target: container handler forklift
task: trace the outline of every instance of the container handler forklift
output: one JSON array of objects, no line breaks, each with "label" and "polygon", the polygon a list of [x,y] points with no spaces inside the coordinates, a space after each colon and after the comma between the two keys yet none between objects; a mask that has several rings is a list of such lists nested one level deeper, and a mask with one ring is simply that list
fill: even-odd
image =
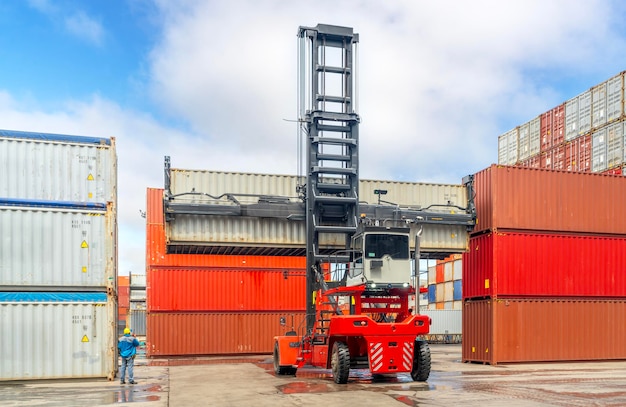
[{"label": "container handler forklift", "polygon": [[[421,228],[431,225],[464,225],[471,231],[476,220],[473,204],[472,176],[463,180],[468,192],[468,207],[448,210],[409,209],[391,205],[381,205],[380,192],[378,206],[360,203],[359,191],[358,150],[357,78],[356,59],[358,36],[351,28],[319,24],[315,27],[300,27],[298,33],[299,76],[298,87],[298,113],[300,149],[299,168],[305,170],[298,175],[303,181],[297,190],[305,204],[307,273],[306,278],[306,327],[274,338],[273,363],[276,375],[293,375],[305,364],[331,369],[334,381],[340,385],[348,382],[350,368],[368,368],[373,375],[409,373],[414,381],[425,381],[430,376],[431,358],[428,344],[417,337],[429,333],[430,317],[419,314],[419,240]],[[323,250],[323,241],[334,240],[345,241],[345,249],[330,254]],[[414,255],[412,260],[410,246],[412,231],[416,231],[414,239]],[[411,305],[411,296],[415,296],[415,303]]]}]

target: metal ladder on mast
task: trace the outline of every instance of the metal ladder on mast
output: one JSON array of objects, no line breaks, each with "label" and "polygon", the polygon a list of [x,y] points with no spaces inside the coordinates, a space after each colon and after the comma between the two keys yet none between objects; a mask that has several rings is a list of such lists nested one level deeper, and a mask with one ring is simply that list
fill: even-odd
[{"label": "metal ladder on mast", "polygon": [[[307,306],[307,333],[312,333],[316,320],[314,294],[320,286],[314,268],[321,267],[321,263],[329,258],[320,251],[320,236],[324,235],[331,239],[344,240],[346,253],[350,246],[351,236],[355,233],[357,225],[359,193],[358,150],[358,130],[359,118],[356,112],[356,85],[355,58],[358,35],[354,33],[352,28],[319,24],[315,27],[299,27],[299,66],[298,107],[300,138],[307,141],[306,157],[303,161],[306,165],[306,187],[302,188],[306,202]],[[337,261],[346,262],[350,259],[347,254],[342,256],[333,256]],[[319,319],[323,319],[320,312]]]}]

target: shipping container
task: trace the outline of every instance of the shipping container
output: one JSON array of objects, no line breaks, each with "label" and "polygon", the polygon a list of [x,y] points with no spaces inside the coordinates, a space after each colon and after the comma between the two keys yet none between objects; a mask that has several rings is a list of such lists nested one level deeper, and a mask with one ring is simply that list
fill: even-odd
[{"label": "shipping container", "polygon": [[438,335],[447,334],[453,335],[462,333],[462,310],[426,310],[420,314],[429,316],[431,319],[431,323],[429,333],[430,334]]},{"label": "shipping container", "polygon": [[495,365],[500,363],[565,361],[626,360],[626,341],[622,340],[626,335],[626,299],[605,300],[601,299],[578,299],[552,298],[550,299],[503,299],[469,300],[464,302],[463,313],[463,326],[462,361],[467,362],[477,362]]},{"label": "shipping container", "polygon": [[606,171],[602,174],[619,176],[625,175],[624,168],[625,167],[616,167],[614,168]]},{"label": "shipping container", "polygon": [[433,304],[436,303],[436,285],[434,284],[430,284],[428,287],[428,302],[429,304]]},{"label": "shipping container", "polygon": [[574,138],[578,136],[586,134],[590,132],[592,127],[592,94],[590,90],[584,92],[578,96],[578,134]]},{"label": "shipping container", "polygon": [[79,203],[78,204],[116,202],[116,170],[117,162],[115,148],[115,139],[26,132],[6,130],[0,130],[0,161],[2,168],[0,172],[0,198],[8,198],[37,201],[59,201]]},{"label": "shipping container", "polygon": [[453,289],[454,291],[453,296],[453,300],[455,301],[459,301],[463,299],[462,280],[458,279],[460,280],[455,280],[453,283]]},{"label": "shipping container", "polygon": [[0,292],[0,352],[2,359],[0,366],[0,380],[52,379],[105,377],[112,381],[117,370],[116,304],[113,297],[102,293],[5,292]]},{"label": "shipping container", "polygon": [[538,155],[540,153],[541,143],[541,136],[540,129],[541,131],[540,120],[539,116],[529,122],[529,157]]},{"label": "shipping container", "polygon": [[496,229],[515,229],[609,234],[626,234],[626,219],[623,215],[623,197],[626,190],[626,178],[613,177],[600,174],[553,171],[537,169],[493,165],[475,175],[477,222],[474,232]]},{"label": "shipping container", "polygon": [[607,168],[610,169],[623,165],[624,161],[624,122],[620,121],[608,125],[606,128],[606,156]]},{"label": "shipping container", "polygon": [[118,303],[120,307],[128,308],[130,305],[130,287],[128,286],[118,286]]},{"label": "shipping container", "polygon": [[244,354],[270,354],[273,350],[273,336],[284,335],[289,331],[294,330],[301,336],[305,327],[305,313],[271,312],[209,313],[148,313],[147,315],[147,353],[148,357],[166,356]]},{"label": "shipping container", "polygon": [[541,151],[546,151],[564,142],[565,140],[565,104],[562,104],[540,115],[541,141]]},{"label": "shipping container", "polygon": [[437,280],[437,274],[436,270],[437,270],[436,266],[429,266],[428,269],[428,279],[427,281],[429,285],[436,284]]},{"label": "shipping container", "polygon": [[608,166],[607,157],[607,128],[602,128],[597,130],[592,133],[592,167],[590,171],[598,173],[602,172],[606,170]]},{"label": "shipping container", "polygon": [[518,148],[519,154],[517,160],[514,164],[520,161],[528,159],[530,156],[530,122],[528,122],[518,127],[518,137],[519,143]]},{"label": "shipping container", "polygon": [[129,321],[128,325],[134,334],[138,336],[146,336],[146,309],[132,309],[129,313]]},{"label": "shipping container", "polygon": [[112,208],[105,212],[100,212],[63,208],[10,206],[0,202],[0,232],[3,237],[0,242],[0,286],[6,287],[27,285],[42,290],[59,287],[61,291],[71,288],[83,291],[114,289],[116,282],[116,214]]},{"label": "shipping container", "polygon": [[626,297],[626,274],[623,267],[626,262],[626,236],[618,237],[606,237],[594,235],[543,234],[528,232],[501,232],[473,236],[470,243],[470,250],[465,257],[463,277],[463,298],[512,296],[519,297],[556,297],[560,296],[575,297]]},{"label": "shipping container", "polygon": [[571,140],[579,135],[579,97],[577,96],[565,102],[565,141]]},{"label": "shipping container", "polygon": [[607,122],[611,122],[615,120],[619,120],[623,117],[624,111],[624,80],[623,73],[620,73],[607,81]]},{"label": "shipping container", "polygon": [[565,144],[565,170],[569,171],[590,172],[591,166],[591,135],[584,136],[580,136]]},{"label": "shipping container", "polygon": [[592,113],[592,119],[591,123],[593,128],[598,128],[604,126],[607,122],[607,82],[605,81],[591,89]]},{"label": "shipping container", "polygon": [[253,269],[207,268],[203,269],[185,268],[148,268],[148,300],[147,305],[149,311],[298,311],[304,311],[306,307],[306,287],[305,268],[294,269],[285,267],[273,269]]}]

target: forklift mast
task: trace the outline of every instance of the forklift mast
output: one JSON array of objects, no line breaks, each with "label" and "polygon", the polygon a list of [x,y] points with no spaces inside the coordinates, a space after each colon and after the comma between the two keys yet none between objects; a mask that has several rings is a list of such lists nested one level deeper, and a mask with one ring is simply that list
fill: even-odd
[{"label": "forklift mast", "polygon": [[319,24],[314,27],[299,27],[298,42],[298,106],[299,138],[305,159],[300,161],[300,168],[306,179],[305,185],[299,185],[299,190],[305,200],[306,224],[306,248],[307,270],[306,276],[307,308],[306,330],[310,335],[315,323],[316,311],[314,294],[320,287],[319,272],[322,268],[322,263],[329,257],[320,253],[320,236],[344,242],[345,251],[332,258],[338,263],[348,263],[350,259],[349,251],[352,237],[356,232],[359,213],[358,129],[359,117],[356,111],[356,71],[355,63],[358,39],[352,28]]}]

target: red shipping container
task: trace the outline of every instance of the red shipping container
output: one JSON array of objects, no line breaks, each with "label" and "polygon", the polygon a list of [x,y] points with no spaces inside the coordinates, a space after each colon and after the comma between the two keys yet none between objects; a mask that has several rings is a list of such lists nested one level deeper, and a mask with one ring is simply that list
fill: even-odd
[{"label": "red shipping container", "polygon": [[623,174],[623,172],[622,167],[615,167],[617,168],[613,168],[604,172],[603,173],[603,174],[612,175],[622,176]]},{"label": "red shipping container", "polygon": [[129,308],[130,304],[130,287],[128,286],[118,286],[118,307]]},{"label": "red shipping container", "polygon": [[470,240],[470,251],[464,256],[463,273],[463,299],[491,297],[626,297],[626,237],[608,237],[575,235],[541,234],[514,232],[499,232],[473,236]]},{"label": "red shipping container", "polygon": [[591,299],[553,299],[522,299],[468,300],[463,303],[463,322],[462,361],[467,362],[479,362],[492,364],[518,362],[576,361],[603,360],[619,360],[626,359],[626,343],[623,339],[626,335],[626,299],[607,300]]},{"label": "red shipping container", "polygon": [[440,264],[442,263],[436,265],[436,283],[443,283],[445,279],[444,274],[444,264]]},{"label": "red shipping container", "polygon": [[146,319],[147,357],[164,356],[246,354],[270,354],[273,350],[273,336],[282,335],[293,329],[300,335],[304,334],[305,320],[305,313],[279,313],[241,312],[243,313],[148,313]]},{"label": "red shipping container", "polygon": [[564,142],[565,112],[565,104],[562,104],[540,115],[540,151],[543,152],[547,151]]},{"label": "red shipping container", "polygon": [[550,150],[542,152],[540,155],[540,164],[539,168],[544,169],[552,169],[553,167],[553,151],[551,148]]},{"label": "red shipping container", "polygon": [[147,192],[146,195],[147,199],[146,214],[146,222],[148,225],[157,224],[163,225],[164,223],[163,198],[164,190],[155,188],[147,188]]},{"label": "red shipping container", "polygon": [[626,177],[615,177],[592,173],[569,172],[506,166],[493,165],[475,175],[475,201],[477,212],[477,223],[474,232],[496,229],[550,231],[608,234],[626,234],[626,216],[624,216],[623,201],[626,194]]},{"label": "red shipping container", "polygon": [[527,167],[534,168],[540,168],[540,155],[536,155],[534,156],[529,158]]},{"label": "red shipping container", "polygon": [[588,172],[590,171],[591,159],[591,135],[587,135],[578,137],[565,145],[565,170],[569,171]]},{"label": "red shipping container", "polygon": [[305,269],[288,269],[290,268],[264,270],[256,269],[215,269],[173,268],[149,268],[147,274],[147,311],[302,311],[306,311],[306,286]]},{"label": "red shipping container", "polygon": [[566,144],[563,144],[553,147],[552,152],[552,169],[557,170],[566,170],[565,146]]}]

